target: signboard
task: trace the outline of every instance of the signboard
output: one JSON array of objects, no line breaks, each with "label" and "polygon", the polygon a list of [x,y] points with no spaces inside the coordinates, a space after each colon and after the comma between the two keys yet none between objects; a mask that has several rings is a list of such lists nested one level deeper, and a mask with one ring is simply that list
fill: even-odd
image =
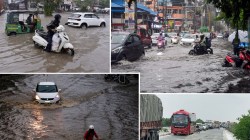
[{"label": "signboard", "polygon": [[134,30],[135,23],[134,14],[134,5],[133,1],[129,9],[128,5],[126,0],[125,2],[125,13],[124,11],[125,15],[125,25],[126,25],[128,30]]}]

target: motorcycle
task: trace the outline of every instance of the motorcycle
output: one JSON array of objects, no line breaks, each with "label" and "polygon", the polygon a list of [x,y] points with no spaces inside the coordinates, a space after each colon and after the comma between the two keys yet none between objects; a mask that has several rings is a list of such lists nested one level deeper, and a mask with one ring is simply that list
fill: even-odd
[{"label": "motorcycle", "polygon": [[[56,33],[53,35],[52,40],[52,44],[51,51],[54,52],[58,52],[56,53],[62,52],[66,52],[72,56],[74,55],[74,48],[72,44],[70,43],[69,42],[69,38],[65,31],[65,28],[61,25],[59,25],[56,29]],[[35,30],[35,34],[32,38],[35,46],[37,46],[41,47],[46,48],[47,44],[48,44],[47,39],[47,33],[39,30]]]},{"label": "motorcycle", "polygon": [[245,49],[240,49],[239,56],[234,55],[232,54],[228,54],[225,59],[224,62],[225,63],[221,66],[226,67],[237,67],[245,69],[250,69],[250,51],[246,51]]},{"label": "motorcycle", "polygon": [[207,38],[206,37],[206,41],[205,45],[206,43],[206,48],[203,48],[203,46],[201,46],[199,42],[195,42],[194,46],[193,44],[193,49],[189,51],[189,55],[198,55],[209,54],[213,54],[213,49],[211,47],[211,40]]},{"label": "motorcycle", "polygon": [[158,39],[157,44],[158,49],[162,49],[161,48],[165,49],[165,43],[164,45],[165,40],[162,38],[159,39],[158,37],[157,41]]}]

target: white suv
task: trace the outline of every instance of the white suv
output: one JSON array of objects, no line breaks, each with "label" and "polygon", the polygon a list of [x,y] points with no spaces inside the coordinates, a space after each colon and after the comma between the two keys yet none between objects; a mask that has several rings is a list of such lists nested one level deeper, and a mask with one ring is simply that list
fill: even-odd
[{"label": "white suv", "polygon": [[32,90],[35,92],[35,98],[37,102],[42,103],[56,103],[60,101],[60,97],[59,93],[61,90],[62,89],[58,89],[56,84],[53,82],[40,82],[39,84],[38,82],[36,89]]},{"label": "white suv", "polygon": [[73,13],[69,18],[68,16],[68,20],[66,24],[67,25],[77,27],[86,28],[90,26],[98,26],[105,27],[106,25],[106,23],[104,19],[100,18],[96,15],[93,13],[86,13],[76,12],[78,13]]}]

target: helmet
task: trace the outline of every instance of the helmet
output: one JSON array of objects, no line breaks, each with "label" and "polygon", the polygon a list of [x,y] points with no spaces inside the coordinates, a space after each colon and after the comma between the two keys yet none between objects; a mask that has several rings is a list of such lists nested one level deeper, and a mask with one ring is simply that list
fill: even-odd
[{"label": "helmet", "polygon": [[94,127],[95,126],[91,125],[90,124],[89,129],[94,129]]},{"label": "helmet", "polygon": [[61,16],[60,14],[56,14],[54,17],[56,20],[60,20]]}]

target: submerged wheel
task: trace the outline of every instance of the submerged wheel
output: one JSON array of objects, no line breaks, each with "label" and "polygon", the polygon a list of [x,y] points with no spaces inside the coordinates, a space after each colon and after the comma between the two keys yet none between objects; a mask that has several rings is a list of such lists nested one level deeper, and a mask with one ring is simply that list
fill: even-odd
[{"label": "submerged wheel", "polygon": [[81,27],[83,29],[87,29],[87,25],[88,24],[85,23],[81,24],[80,28]]},{"label": "submerged wheel", "polygon": [[105,27],[106,26],[104,22],[103,21],[100,25],[100,27]]},{"label": "submerged wheel", "polygon": [[71,56],[74,56],[74,49],[67,49],[67,53]]},{"label": "submerged wheel", "polygon": [[195,54],[194,50],[190,50],[189,53],[189,55],[195,55]]},{"label": "submerged wheel", "polygon": [[213,54],[213,49],[208,49],[207,51],[208,53]]}]

